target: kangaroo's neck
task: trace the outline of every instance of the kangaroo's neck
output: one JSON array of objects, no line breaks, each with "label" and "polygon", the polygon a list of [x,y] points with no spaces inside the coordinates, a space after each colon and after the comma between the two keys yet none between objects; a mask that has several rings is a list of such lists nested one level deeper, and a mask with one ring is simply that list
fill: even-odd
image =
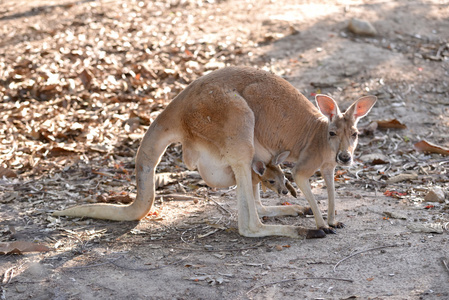
[{"label": "kangaroo's neck", "polygon": [[289,149],[291,152],[290,159],[298,162],[303,156],[312,157],[321,156],[329,150],[328,135],[328,120],[324,116],[320,116],[312,115],[307,122],[303,122],[303,126],[299,126],[294,134],[295,138],[296,137],[294,145]]}]

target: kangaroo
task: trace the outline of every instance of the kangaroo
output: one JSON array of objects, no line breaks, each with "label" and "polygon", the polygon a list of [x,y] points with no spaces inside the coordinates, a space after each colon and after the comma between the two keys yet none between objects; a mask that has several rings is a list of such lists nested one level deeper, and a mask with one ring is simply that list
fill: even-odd
[{"label": "kangaroo", "polygon": [[[178,141],[182,144],[184,162],[189,169],[197,169],[208,186],[221,187],[237,186],[238,229],[240,234],[247,237],[282,236],[293,237],[321,238],[345,225],[335,220],[334,172],[336,165],[349,166],[352,162],[353,153],[358,141],[357,122],[368,113],[377,100],[375,96],[365,96],[354,102],[345,113],[341,112],[336,102],[329,96],[318,94],[315,98],[318,108],[314,105],[287,81],[271,73],[247,67],[228,67],[210,73],[194,81],[174,99],[150,126],[143,138],[136,157],[136,175],[137,193],[135,201],[129,205],[96,204],[84,205],[55,212],[57,216],[77,216],[116,220],[139,220],[145,217],[151,209],[155,198],[155,170],[168,145]],[[284,151],[290,151],[286,161],[295,163],[292,173],[295,181],[307,200],[313,213],[317,229],[311,229],[290,225],[262,224],[260,216],[302,215],[309,209],[298,205],[261,207],[259,187],[252,179],[252,161],[258,160],[268,163],[273,156]],[[326,224],[311,190],[309,179],[319,168],[327,186],[328,196],[328,219]]]},{"label": "kangaroo", "polygon": [[278,155],[273,158],[269,164],[265,164],[264,162],[260,161],[253,161],[252,165],[253,171],[252,177],[253,179],[253,185],[254,185],[260,182],[263,193],[268,188],[274,191],[279,195],[283,194],[286,195],[290,192],[293,197],[297,198],[297,193],[295,189],[286,178],[282,170],[279,165],[287,158],[290,153],[289,151],[284,151]]}]

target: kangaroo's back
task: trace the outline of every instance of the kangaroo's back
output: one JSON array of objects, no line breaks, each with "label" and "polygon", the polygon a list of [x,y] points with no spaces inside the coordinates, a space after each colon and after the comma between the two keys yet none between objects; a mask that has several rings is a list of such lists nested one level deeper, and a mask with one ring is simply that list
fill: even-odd
[{"label": "kangaroo's back", "polygon": [[[265,148],[272,152],[281,151],[287,149],[294,151],[299,146],[297,137],[307,133],[313,133],[318,124],[326,123],[326,119],[312,103],[287,81],[271,73],[248,67],[230,67],[212,72],[194,81],[174,99],[163,113],[165,122],[169,126],[177,126],[180,121],[187,137],[195,133],[201,133],[205,135],[214,134],[207,131],[211,121],[225,125],[233,122],[231,118],[240,118],[245,116],[236,113],[236,99],[240,101],[242,97],[253,113],[255,119],[254,130],[255,139]],[[171,118],[166,116],[176,116],[177,119]],[[300,141],[299,148],[304,148]]]}]

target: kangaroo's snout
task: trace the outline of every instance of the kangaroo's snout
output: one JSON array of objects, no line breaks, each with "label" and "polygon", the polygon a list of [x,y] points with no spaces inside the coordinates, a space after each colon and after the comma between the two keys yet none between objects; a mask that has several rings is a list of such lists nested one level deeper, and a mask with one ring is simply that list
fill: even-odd
[{"label": "kangaroo's snout", "polygon": [[339,152],[337,156],[337,163],[344,165],[349,165],[351,163],[352,159],[352,157],[350,153],[346,151],[341,151],[343,152]]}]

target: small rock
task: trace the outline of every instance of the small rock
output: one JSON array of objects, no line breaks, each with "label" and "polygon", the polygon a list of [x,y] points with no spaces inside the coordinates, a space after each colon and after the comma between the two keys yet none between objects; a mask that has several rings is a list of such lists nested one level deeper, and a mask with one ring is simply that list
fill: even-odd
[{"label": "small rock", "polygon": [[280,245],[276,245],[275,248],[277,251],[282,251],[283,249],[284,248]]},{"label": "small rock", "polygon": [[360,35],[373,36],[377,35],[377,31],[371,23],[367,21],[359,19],[355,18],[351,19],[348,25],[348,30],[356,34]]},{"label": "small rock", "polygon": [[17,292],[20,293],[25,293],[23,292],[27,291],[27,287],[23,285],[16,285],[16,287],[15,287]]},{"label": "small rock", "polygon": [[431,190],[428,193],[425,197],[424,200],[427,202],[435,202],[444,203],[445,201],[445,197],[444,192],[441,188],[437,187],[436,187]]}]

